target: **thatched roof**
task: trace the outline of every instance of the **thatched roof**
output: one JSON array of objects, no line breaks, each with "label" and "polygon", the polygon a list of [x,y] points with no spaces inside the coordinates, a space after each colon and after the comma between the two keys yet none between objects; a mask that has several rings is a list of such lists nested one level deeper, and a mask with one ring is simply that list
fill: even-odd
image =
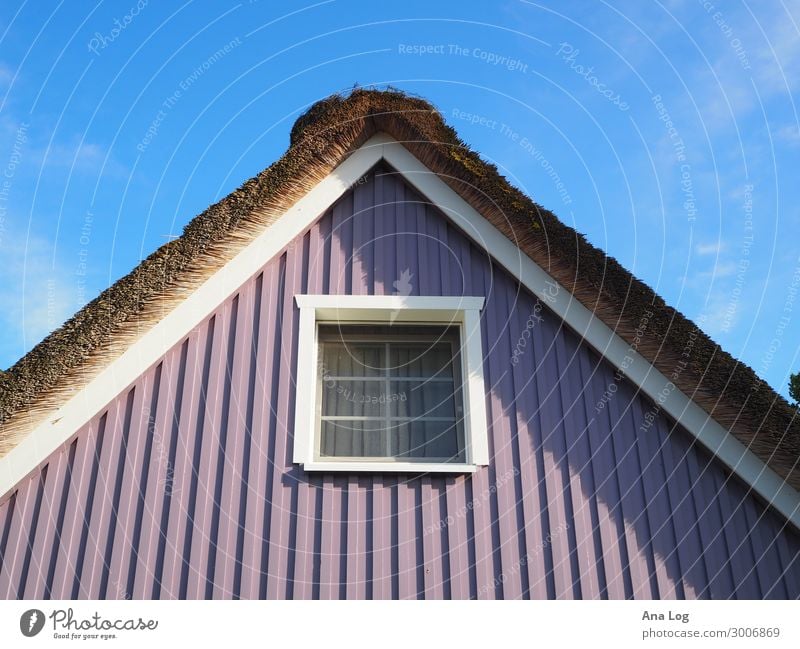
[{"label": "thatched roof", "polygon": [[290,147],[281,159],[188,223],[181,237],[159,248],[133,271],[106,290],[0,376],[0,454],[8,450],[38,422],[96,374],[100,369],[200,284],[372,135],[383,130],[394,137],[582,302],[621,337],[631,343],[638,324],[649,310],[652,314],[637,350],[795,488],[800,488],[800,426],[795,409],[746,366],[732,357],[652,290],[548,210],[531,201],[460,140],[429,102],[395,91],[355,90],[347,96],[332,96],[313,105],[292,127]]}]

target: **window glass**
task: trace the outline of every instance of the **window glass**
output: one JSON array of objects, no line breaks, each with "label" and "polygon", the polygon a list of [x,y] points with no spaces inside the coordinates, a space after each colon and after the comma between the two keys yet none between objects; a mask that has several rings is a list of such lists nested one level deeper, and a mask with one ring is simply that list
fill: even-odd
[{"label": "window glass", "polygon": [[345,326],[321,324],[319,328],[320,362],[318,381],[319,444],[318,453],[321,458],[334,458],[418,460],[444,462],[464,462],[463,412],[458,329],[454,327],[349,325]]}]

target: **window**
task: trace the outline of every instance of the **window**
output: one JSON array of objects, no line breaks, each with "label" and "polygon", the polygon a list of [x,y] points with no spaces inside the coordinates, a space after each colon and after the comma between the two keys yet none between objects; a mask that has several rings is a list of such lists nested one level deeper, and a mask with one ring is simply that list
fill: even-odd
[{"label": "window", "polygon": [[483,298],[444,298],[385,296],[300,296],[295,297],[301,312],[294,457],[307,470],[392,471],[469,471],[488,462],[479,316]]},{"label": "window", "polygon": [[353,325],[328,325],[319,325],[318,334],[321,362],[319,366],[317,399],[320,416],[319,457],[424,459],[439,462],[464,462],[463,412],[459,363],[459,331],[452,327]]}]

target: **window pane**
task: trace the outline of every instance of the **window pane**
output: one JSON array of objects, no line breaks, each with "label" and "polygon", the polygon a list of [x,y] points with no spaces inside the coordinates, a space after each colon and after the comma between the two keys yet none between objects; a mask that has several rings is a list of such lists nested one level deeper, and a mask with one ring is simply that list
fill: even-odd
[{"label": "window pane", "polygon": [[401,417],[456,417],[453,383],[448,381],[395,381],[391,382],[391,393],[398,396],[390,402],[390,411],[392,416]]},{"label": "window pane", "polygon": [[362,416],[379,417],[385,416],[387,405],[387,396],[385,392],[385,382],[381,380],[362,380],[322,379],[322,416],[337,416],[358,417]]},{"label": "window pane", "polygon": [[459,432],[455,423],[435,421],[416,420],[409,422],[394,422],[391,432],[392,455],[399,458],[425,458],[443,460],[462,461],[464,456],[460,453]]},{"label": "window pane", "polygon": [[331,343],[327,342],[323,344],[322,365],[320,369],[323,379],[327,376],[379,376],[384,373],[383,362],[385,347],[379,344],[355,343]]},{"label": "window pane", "polygon": [[318,406],[321,411],[319,449],[320,457],[445,461],[465,461],[458,363],[458,331],[452,327],[421,326],[417,325],[378,326],[354,325],[320,325],[320,390]]},{"label": "window pane", "polygon": [[426,377],[435,376],[443,378],[452,377],[452,346],[448,343],[432,343],[417,343],[411,344],[395,343],[391,345],[389,353],[389,366],[391,375],[401,377],[409,376],[414,377]]},{"label": "window pane", "polygon": [[331,457],[386,457],[386,441],[385,424],[383,420],[363,421],[337,421],[322,421],[320,455]]}]

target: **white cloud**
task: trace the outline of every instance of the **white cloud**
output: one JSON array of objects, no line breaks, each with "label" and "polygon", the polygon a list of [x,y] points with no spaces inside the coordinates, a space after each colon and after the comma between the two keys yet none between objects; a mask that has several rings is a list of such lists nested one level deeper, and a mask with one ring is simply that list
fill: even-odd
[{"label": "white cloud", "polygon": [[713,285],[721,280],[734,276],[739,270],[738,265],[732,261],[721,261],[714,265],[711,269],[694,271],[680,278],[681,283],[692,290],[699,295],[706,293]]},{"label": "white cloud", "polygon": [[742,308],[741,302],[728,289],[719,289],[708,295],[703,309],[700,316],[695,320],[706,333],[716,339],[721,338],[735,329],[740,319]]},{"label": "white cloud", "polygon": [[800,146],[800,126],[796,125],[788,125],[776,129],[773,133],[775,139],[791,146]]},{"label": "white cloud", "polygon": [[[14,146],[20,147],[22,152],[22,163],[16,173],[25,171],[37,173],[41,170],[56,170],[60,173],[67,171],[72,174],[101,174],[118,178],[130,176],[130,169],[115,158],[103,144],[89,141],[82,141],[76,136],[68,136],[56,139],[48,144],[49,136],[46,129],[32,128],[30,123],[24,119],[18,119],[8,111],[0,115],[0,150],[10,152]],[[0,88],[2,70],[0,67]]]},{"label": "white cloud", "polygon": [[111,175],[118,177],[125,177],[130,173],[126,166],[115,160],[102,145],[89,142],[72,141],[72,142],[54,144],[47,149],[39,149],[32,151],[31,157],[36,159],[36,165],[41,165],[70,170],[74,173],[102,173],[106,176]]},{"label": "white cloud", "polygon": [[102,162],[106,154],[100,145],[85,142],[71,145],[59,144],[55,145],[44,151],[45,158],[45,162],[50,165],[69,167],[74,164],[77,167],[87,167],[99,166]]},{"label": "white cloud", "polygon": [[9,87],[14,77],[14,71],[6,64],[0,61],[0,89],[4,90]]},{"label": "white cloud", "polygon": [[[800,36],[797,25],[783,8],[765,4],[752,6],[755,18],[745,9],[724,8],[720,10],[723,26],[718,26],[712,15],[706,15],[701,8],[690,30],[698,40],[700,49],[698,53],[709,61],[698,61],[685,70],[684,79],[694,102],[685,97],[671,99],[673,117],[681,124],[696,123],[698,110],[703,126],[712,134],[734,128],[739,121],[759,111],[759,100],[765,103],[776,97],[785,96],[800,86]],[[683,134],[685,139],[696,135],[704,138],[703,132]]]},{"label": "white cloud", "polygon": [[796,23],[782,11],[775,11],[768,19],[759,21],[766,37],[758,29],[759,25],[752,24],[753,40],[761,43],[754,51],[755,68],[759,85],[763,84],[769,92],[786,93],[797,87],[800,80],[800,36]]},{"label": "white cloud", "polygon": [[734,261],[724,261],[719,263],[715,264],[714,268],[709,272],[709,277],[713,280],[732,276],[737,272],[738,266]]},{"label": "white cloud", "polygon": [[733,316],[729,318],[729,304],[720,300],[716,300],[711,303],[703,310],[702,315],[695,319],[695,320],[706,333],[713,338],[717,339],[730,332],[733,327],[736,314],[734,309]]},{"label": "white cloud", "polygon": [[711,255],[716,255],[720,253],[725,247],[723,242],[714,242],[705,244],[700,243],[695,246],[695,250],[698,255],[706,256]]}]

